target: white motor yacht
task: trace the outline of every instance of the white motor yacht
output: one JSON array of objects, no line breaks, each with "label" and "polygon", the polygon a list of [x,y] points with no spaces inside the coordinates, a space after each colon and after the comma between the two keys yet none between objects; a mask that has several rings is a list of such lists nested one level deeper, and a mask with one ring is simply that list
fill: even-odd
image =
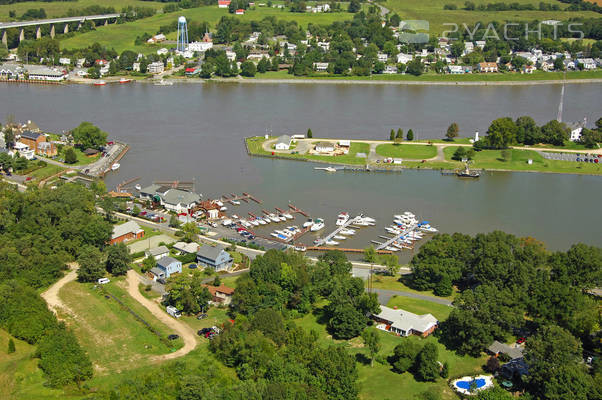
[{"label": "white motor yacht", "polygon": [[313,219],[308,219],[302,226],[304,227],[302,228],[307,228],[312,226],[314,222]]},{"label": "white motor yacht", "polygon": [[318,218],[314,220],[312,225],[311,226],[310,230],[313,232],[319,231],[325,227],[324,220],[320,218]]}]

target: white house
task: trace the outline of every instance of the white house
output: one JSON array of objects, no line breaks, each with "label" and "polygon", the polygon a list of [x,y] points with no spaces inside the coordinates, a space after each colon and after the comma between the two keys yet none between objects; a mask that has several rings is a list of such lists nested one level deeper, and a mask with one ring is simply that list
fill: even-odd
[{"label": "white house", "polygon": [[290,148],[291,141],[291,137],[287,135],[283,135],[278,138],[274,148],[277,150],[289,150]]},{"label": "white house", "polygon": [[464,74],[465,71],[463,66],[455,65],[449,65],[447,68],[449,73],[452,74]]},{"label": "white house", "polygon": [[372,314],[371,318],[377,322],[377,328],[383,330],[392,332],[401,336],[418,335],[425,337],[431,334],[438,327],[438,320],[431,314],[418,315],[401,309],[394,309],[384,306],[380,306],[381,310],[380,314]]},{"label": "white house", "polygon": [[330,43],[328,42],[324,42],[322,41],[317,43],[318,47],[319,47],[326,51],[329,51]]},{"label": "white house", "polygon": [[236,53],[232,51],[226,50],[226,55],[229,61],[234,61],[236,58]]},{"label": "white house", "polygon": [[147,43],[151,44],[156,43],[162,42],[166,40],[166,36],[164,34],[160,33],[160,34],[155,35],[147,40]]},{"label": "white house", "polygon": [[158,74],[164,72],[164,67],[163,62],[159,61],[158,61],[148,64],[147,69],[148,72],[154,74]]},{"label": "white house", "polygon": [[25,158],[28,160],[32,160],[35,156],[35,152],[34,150],[29,148],[29,146],[21,142],[16,142],[13,147],[13,152],[12,154],[8,153],[12,156],[14,156],[16,151],[17,152],[18,152],[20,156]]},{"label": "white house", "polygon": [[381,62],[386,63],[388,59],[388,55],[385,53],[379,53],[381,52],[377,53],[377,58],[379,62]]},{"label": "white house", "polygon": [[319,72],[323,72],[327,71],[329,64],[328,62],[314,62],[313,65],[314,70],[318,71]]},{"label": "white house", "polygon": [[397,66],[387,65],[384,70],[383,73],[386,74],[394,74],[398,73],[398,71]]},{"label": "white house", "polygon": [[397,63],[406,64],[413,59],[413,55],[410,54],[400,53],[397,56]]},{"label": "white house", "polygon": [[59,57],[59,63],[62,65],[70,65],[71,63],[71,62],[70,58],[65,57],[61,57],[60,59]]},{"label": "white house", "polygon": [[577,65],[578,65],[582,66],[584,70],[592,70],[596,68],[596,62],[591,58],[579,58],[575,61],[577,61]]},{"label": "white house", "polygon": [[315,147],[316,152],[321,153],[330,153],[334,152],[335,148],[335,147],[334,143],[330,142],[319,142]]},{"label": "white house", "polygon": [[188,46],[188,50],[192,52],[204,52],[212,48],[213,46],[213,42],[190,42]]},{"label": "white house", "polygon": [[581,138],[581,133],[585,125],[585,121],[581,122],[578,122],[570,124],[568,124],[568,126],[570,130],[570,140],[574,142],[579,141]]},{"label": "white house", "polygon": [[39,65],[26,65],[25,68],[27,72],[29,79],[33,80],[48,81],[61,81],[65,79],[65,73],[61,70],[54,68],[49,68],[45,66]]},{"label": "white house", "polygon": [[157,55],[165,55],[169,53],[167,52],[169,52],[167,48],[162,48],[156,51]]},{"label": "white house", "polygon": [[218,8],[228,8],[230,6],[231,0],[218,0]]},{"label": "white house", "polygon": [[169,249],[165,246],[157,246],[159,247],[152,248],[145,251],[145,256],[148,257],[152,257],[156,260],[158,260],[164,257],[169,256]]}]

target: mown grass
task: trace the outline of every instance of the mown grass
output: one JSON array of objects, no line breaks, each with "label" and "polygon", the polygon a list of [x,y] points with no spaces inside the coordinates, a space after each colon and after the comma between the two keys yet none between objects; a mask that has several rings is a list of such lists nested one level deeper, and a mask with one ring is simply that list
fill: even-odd
[{"label": "mown grass", "polygon": [[453,300],[457,292],[455,289],[453,294],[451,296],[445,297],[436,296],[432,290],[424,291],[419,291],[411,288],[404,283],[403,279],[404,277],[376,274],[373,279],[372,285],[375,289],[379,289],[394,290],[406,292],[435,297],[443,298],[449,300]]},{"label": "mown grass", "polygon": [[436,317],[440,321],[447,319],[453,307],[436,303],[429,301],[402,296],[393,296],[389,301],[387,305],[388,307],[392,308],[396,307],[416,314],[425,314],[429,313]]},{"label": "mown grass", "polygon": [[47,164],[47,165],[32,172],[29,175],[33,178],[40,180],[44,179],[56,174],[65,169],[63,167],[52,164]]},{"label": "mown grass", "polygon": [[[127,49],[145,53],[154,52],[163,45],[134,45],[135,38],[146,32],[152,35],[158,33],[160,26],[170,24],[182,15],[186,17],[189,23],[194,22],[208,22],[210,26],[214,30],[219,20],[225,16],[234,17],[244,21],[259,20],[272,16],[285,21],[295,21],[305,29],[309,23],[322,25],[353,18],[353,14],[345,12],[337,13],[293,13],[288,10],[264,7],[257,7],[247,10],[244,15],[237,16],[228,13],[228,9],[220,9],[215,5],[191,9],[181,10],[177,12],[157,15],[129,23],[117,25],[113,24],[106,26],[98,27],[93,31],[79,34],[61,41],[61,48],[82,48],[96,42],[120,52]],[[175,40],[177,33],[173,32],[166,35],[168,39]]]},{"label": "mown grass", "polygon": [[381,156],[387,157],[417,159],[426,159],[435,157],[437,153],[437,147],[426,145],[418,145],[388,144],[381,144],[376,147],[376,153]]},{"label": "mown grass", "polygon": [[[181,347],[182,343],[170,342],[168,346],[166,341],[161,339],[139,321],[112,298],[106,298],[102,291],[94,288],[94,285],[71,282],[60,291],[59,296],[75,315],[66,314],[62,315],[73,330],[81,344],[88,353],[95,368],[95,373],[102,374],[113,373],[129,369],[134,365],[149,364],[151,355],[164,354]],[[172,332],[141,305],[129,296],[123,288],[123,279],[112,278],[112,282],[102,287],[108,292],[112,294],[133,310],[153,327],[164,338]]]},{"label": "mown grass", "polygon": [[[533,150],[524,150],[510,149],[511,156],[506,162],[502,155],[502,150],[484,150],[475,153],[474,161],[470,167],[492,170],[501,170],[524,171],[561,173],[588,174],[602,174],[602,164],[554,160],[544,159],[541,154]],[[444,149],[445,159],[449,161],[449,167],[453,168],[462,166],[461,162],[452,161],[451,158],[457,147],[451,146]],[[531,166],[526,162],[530,159],[532,160]]]},{"label": "mown grass", "polygon": [[[560,11],[485,11],[463,11],[465,0],[432,0],[427,2],[418,0],[388,0],[379,2],[391,10],[391,13],[397,13],[403,19],[425,20],[429,22],[429,35],[441,34],[446,30],[451,30],[451,27],[442,25],[446,23],[454,23],[459,25],[459,29],[463,29],[462,24],[472,25],[478,22],[485,24],[491,21],[507,21],[514,22],[552,19],[557,20],[564,20],[578,17],[599,18],[599,13],[584,11],[572,12]],[[539,0],[517,0],[516,2],[522,4],[532,4],[538,9]],[[562,11],[569,6],[555,0],[547,0],[546,3],[558,5]],[[473,2],[476,6],[493,2],[489,0],[474,0]],[[457,10],[443,10],[445,4],[452,4],[457,6]],[[497,32],[501,38],[504,32]],[[531,30],[537,27],[530,27]]]}]

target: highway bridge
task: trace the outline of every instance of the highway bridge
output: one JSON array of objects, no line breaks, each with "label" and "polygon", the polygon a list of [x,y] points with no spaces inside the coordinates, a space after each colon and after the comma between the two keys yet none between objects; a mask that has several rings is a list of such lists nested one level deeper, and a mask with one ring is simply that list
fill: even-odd
[{"label": "highway bridge", "polygon": [[2,43],[7,44],[7,29],[14,28],[20,29],[20,41],[24,40],[24,27],[34,26],[37,27],[36,32],[36,38],[41,38],[41,31],[40,27],[43,25],[51,25],[50,35],[53,39],[55,35],[55,25],[64,25],[63,33],[69,33],[69,23],[78,23],[78,30],[86,21],[90,21],[96,25],[96,21],[99,21],[105,25],[111,22],[115,22],[122,15],[118,13],[111,14],[107,14],[83,16],[79,16],[26,21],[6,22],[0,22],[0,31],[2,31]]}]

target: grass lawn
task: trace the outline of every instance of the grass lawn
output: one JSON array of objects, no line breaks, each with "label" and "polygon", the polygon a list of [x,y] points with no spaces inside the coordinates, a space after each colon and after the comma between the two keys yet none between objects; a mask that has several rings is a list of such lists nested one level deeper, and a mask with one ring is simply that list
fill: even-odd
[{"label": "grass lawn", "polygon": [[79,10],[94,5],[100,5],[104,7],[114,7],[116,12],[120,12],[124,7],[131,6],[151,7],[156,9],[160,9],[165,5],[161,2],[153,2],[138,0],[78,0],[67,2],[58,1],[54,2],[38,1],[32,1],[0,5],[0,19],[3,21],[9,21],[9,11],[14,10],[18,18],[29,9],[36,9],[43,8],[47,14],[47,18],[59,17],[65,15],[69,9],[74,9]]},{"label": "grass lawn", "polygon": [[[544,159],[538,152],[531,150],[523,150],[511,149],[511,157],[508,161],[504,161],[500,150],[484,150],[476,153],[472,167],[476,168],[491,169],[497,169],[519,171],[536,171],[562,173],[589,174],[602,174],[602,164],[586,163]],[[456,167],[460,167],[462,163],[452,161],[451,158],[457,147],[451,147],[444,148],[445,159],[450,161],[451,165]],[[532,165],[527,164],[527,159],[533,159]]]},{"label": "grass lawn", "polygon": [[452,307],[428,301],[402,296],[393,296],[389,301],[387,305],[388,307],[392,308],[396,307],[417,314],[424,314],[429,313],[436,317],[440,321],[446,320],[452,310]]},{"label": "grass lawn", "polygon": [[[119,372],[130,368],[134,365],[148,364],[151,355],[164,354],[172,350],[168,346],[166,341],[161,339],[147,328],[113,299],[107,299],[101,291],[93,288],[93,284],[82,284],[75,281],[67,285],[61,290],[59,295],[64,302],[73,312],[75,316],[63,313],[63,317],[74,331],[80,342],[89,355],[97,375]],[[150,314],[145,308],[129,296],[123,287],[123,278],[114,278],[104,288],[137,313],[165,338],[171,331]],[[174,348],[183,344],[171,342]]]},{"label": "grass lawn", "polygon": [[[291,21],[296,21],[305,28],[310,23],[324,25],[337,21],[348,20],[352,18],[353,14],[345,12],[337,13],[295,13],[282,9],[263,7],[257,7],[247,10],[244,15],[236,16],[229,14],[227,9],[220,9],[215,5],[183,10],[172,13],[162,14],[125,24],[115,24],[99,27],[94,31],[79,34],[61,41],[61,48],[81,48],[86,47],[93,43],[97,42],[110,48],[114,48],[119,53],[126,49],[147,53],[154,52],[164,45],[134,45],[135,38],[143,33],[154,34],[158,33],[160,26],[169,24],[182,15],[186,17],[189,22],[208,22],[213,31],[219,20],[224,16],[229,16],[248,21],[254,20],[258,21],[266,17],[275,17],[280,20]],[[176,40],[177,33],[173,32],[166,35],[169,40]],[[164,3],[141,2],[145,4],[161,4],[161,8]]]},{"label": "grass lawn", "polygon": [[[73,148],[75,152],[77,159],[76,163],[72,164],[73,165],[87,165],[96,161],[100,158],[100,152],[98,155],[91,157],[86,156],[81,150],[77,148]],[[62,152],[59,154],[59,158],[64,160],[64,151],[69,147],[64,147]]]},{"label": "grass lawn", "polygon": [[225,322],[230,319],[227,314],[227,309],[215,307],[211,307],[207,313],[209,318],[199,320],[194,316],[189,316],[183,315],[180,320],[188,324],[193,330],[197,331],[203,328],[215,326],[221,326]]},{"label": "grass lawn", "polygon": [[58,173],[64,169],[63,167],[51,164],[47,164],[46,166],[38,169],[29,174],[31,177],[40,180],[47,178]]},{"label": "grass lawn", "polygon": [[376,154],[386,157],[417,159],[427,159],[435,157],[437,153],[437,147],[426,145],[414,145],[392,144],[381,144],[376,147]]},{"label": "grass lawn", "polygon": [[[334,164],[342,164],[365,165],[366,161],[366,158],[361,158],[356,156],[357,153],[364,153],[367,155],[369,151],[369,144],[365,143],[358,143],[352,142],[350,148],[349,153],[345,155],[331,156],[325,156],[302,154],[275,153],[274,157],[287,158],[308,161],[316,161]],[[266,139],[263,137],[254,137],[246,139],[247,145],[251,154],[272,156],[271,152],[265,151],[262,146]]]},{"label": "grass lawn", "polygon": [[[259,73],[253,78],[244,78],[247,79],[290,79],[335,80],[390,81],[411,81],[434,82],[495,82],[518,81],[559,80],[564,79],[564,73],[560,72],[550,72],[536,71],[531,74],[510,73],[512,72],[502,73],[480,74],[479,73],[459,75],[442,74],[438,74],[434,72],[429,72],[419,76],[415,76],[408,74],[377,74],[369,76],[333,76],[325,73],[308,76],[295,76],[285,71],[269,71],[265,73]],[[594,71],[571,71],[566,74],[566,79],[591,79],[602,78],[602,70],[596,70]]]},{"label": "grass lawn", "polygon": [[[429,35],[440,34],[446,30],[451,30],[450,26],[444,26],[443,23],[455,23],[459,25],[459,29],[463,29],[461,24],[465,23],[470,25],[480,21],[483,25],[493,20],[502,22],[507,21],[513,22],[551,19],[563,21],[572,18],[580,17],[599,18],[599,14],[585,11],[572,12],[560,11],[528,11],[524,10],[518,11],[463,11],[465,0],[434,0],[426,2],[418,0],[387,0],[378,2],[390,9],[392,14],[397,12],[402,20],[406,19],[427,20],[429,24]],[[521,4],[532,4],[538,9],[539,0],[516,0]],[[568,5],[555,0],[549,0],[549,4],[558,5],[561,10],[567,9]],[[452,4],[457,6],[457,10],[443,10],[445,4]],[[476,0],[472,2],[477,5],[492,3],[488,0]],[[497,32],[501,38],[504,32]],[[474,40],[481,40],[479,37]]]},{"label": "grass lawn", "polygon": [[[377,289],[395,290],[413,293],[435,297],[439,297],[435,295],[432,290],[426,291],[420,291],[413,289],[406,285],[403,281],[404,276],[401,277],[397,276],[391,276],[387,275],[375,274],[373,281],[373,287]],[[453,300],[457,292],[454,288],[454,292],[451,296],[445,297],[440,297],[449,300]]]}]

